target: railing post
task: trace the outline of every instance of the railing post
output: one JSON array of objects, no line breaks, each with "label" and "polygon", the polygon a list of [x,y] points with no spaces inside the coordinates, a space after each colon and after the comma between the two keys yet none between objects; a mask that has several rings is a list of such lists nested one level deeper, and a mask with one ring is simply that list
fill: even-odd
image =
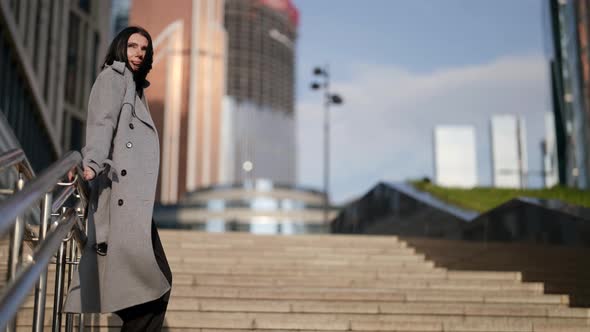
[{"label": "railing post", "polygon": [[78,332],[84,332],[84,327],[85,329],[84,322],[84,315],[83,313],[79,313],[77,318],[78,324]]},{"label": "railing post", "polygon": [[[33,332],[43,332],[44,327],[47,287],[47,267],[40,277],[35,290],[35,299],[33,323]],[[38,238],[38,243],[41,243],[45,239],[50,221],[52,212],[53,197],[52,193],[46,193],[43,202],[41,220]]]},{"label": "railing post", "polygon": [[[67,284],[69,289],[71,284],[74,272],[74,268],[77,263],[77,249],[74,237],[72,235],[69,241],[69,259],[66,263],[69,265],[68,274],[68,280]],[[72,332],[74,325],[74,316],[79,314],[67,313],[66,316],[66,327],[65,325],[66,332]]]},{"label": "railing post", "polygon": [[[23,216],[18,216],[16,220],[13,230],[10,236],[8,269],[7,280],[12,280],[15,276],[22,260],[22,246],[24,231],[24,221]],[[16,191],[21,191],[24,187],[24,175],[19,171],[16,186]],[[9,332],[16,332],[16,318],[7,324],[6,331]]]},{"label": "railing post", "polygon": [[67,242],[62,241],[57,254],[56,267],[55,281],[54,302],[53,312],[52,327],[52,332],[59,332],[61,328],[62,299],[63,295],[65,270],[66,256],[65,254]]}]

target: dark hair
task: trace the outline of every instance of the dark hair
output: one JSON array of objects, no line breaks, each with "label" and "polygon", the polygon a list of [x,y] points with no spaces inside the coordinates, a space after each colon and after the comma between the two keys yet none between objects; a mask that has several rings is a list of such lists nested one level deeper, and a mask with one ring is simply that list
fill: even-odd
[{"label": "dark hair", "polygon": [[138,33],[145,37],[148,41],[148,46],[141,66],[135,73],[132,70],[137,90],[140,94],[147,82],[146,77],[152,68],[153,60],[153,48],[152,39],[149,33],[143,28],[136,26],[131,26],[120,31],[110,44],[109,48],[102,67],[103,69],[108,65],[112,65],[114,61],[124,62],[128,69],[131,70],[127,57],[127,48],[128,40],[132,34]]}]

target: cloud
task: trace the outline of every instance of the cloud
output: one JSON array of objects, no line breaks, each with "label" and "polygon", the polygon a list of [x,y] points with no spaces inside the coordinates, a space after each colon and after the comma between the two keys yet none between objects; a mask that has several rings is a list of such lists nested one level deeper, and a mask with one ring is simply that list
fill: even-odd
[{"label": "cloud", "polygon": [[[429,73],[414,73],[394,65],[362,64],[352,65],[350,79],[332,82],[332,88],[344,97],[344,105],[334,107],[331,112],[331,195],[336,202],[341,202],[360,195],[380,180],[401,181],[406,179],[433,175],[433,127],[440,124],[474,125],[476,129],[476,142],[478,149],[478,173],[480,185],[489,185],[491,181],[489,126],[490,116],[494,114],[522,114],[526,120],[529,157],[529,168],[537,170],[541,164],[539,146],[544,131],[543,114],[550,111],[549,87],[546,61],[542,55],[524,55],[500,58],[488,63],[436,70]],[[322,188],[323,111],[319,94],[306,93],[297,105],[298,137],[298,183]]]}]

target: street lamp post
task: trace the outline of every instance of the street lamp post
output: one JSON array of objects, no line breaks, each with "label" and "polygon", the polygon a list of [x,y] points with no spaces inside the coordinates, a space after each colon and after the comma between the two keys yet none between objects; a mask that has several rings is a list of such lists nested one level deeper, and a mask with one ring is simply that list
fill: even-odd
[{"label": "street lamp post", "polygon": [[319,82],[313,82],[311,86],[312,90],[318,90],[323,89],[324,93],[324,99],[323,103],[324,109],[324,163],[323,161],[324,171],[323,177],[324,185],[324,194],[323,211],[324,223],[328,224],[329,206],[329,196],[330,174],[329,176],[330,168],[330,116],[329,111],[332,104],[337,105],[342,104],[343,100],[340,95],[330,92],[330,77],[328,64],[324,68],[316,67],[313,72],[314,75],[321,79]]}]

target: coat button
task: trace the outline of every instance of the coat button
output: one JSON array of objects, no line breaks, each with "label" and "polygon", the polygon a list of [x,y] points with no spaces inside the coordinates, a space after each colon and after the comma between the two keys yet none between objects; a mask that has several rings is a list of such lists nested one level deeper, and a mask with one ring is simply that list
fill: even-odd
[{"label": "coat button", "polygon": [[121,199],[118,200],[118,205],[121,206],[124,204],[124,201]]},{"label": "coat button", "polygon": [[127,172],[124,168],[121,172],[121,175],[124,176],[128,173]]},{"label": "coat button", "polygon": [[129,127],[130,129],[134,129],[134,127],[133,123],[129,123]]},{"label": "coat button", "polygon": [[130,142],[127,142],[126,147],[128,148],[130,148],[134,145]]}]

